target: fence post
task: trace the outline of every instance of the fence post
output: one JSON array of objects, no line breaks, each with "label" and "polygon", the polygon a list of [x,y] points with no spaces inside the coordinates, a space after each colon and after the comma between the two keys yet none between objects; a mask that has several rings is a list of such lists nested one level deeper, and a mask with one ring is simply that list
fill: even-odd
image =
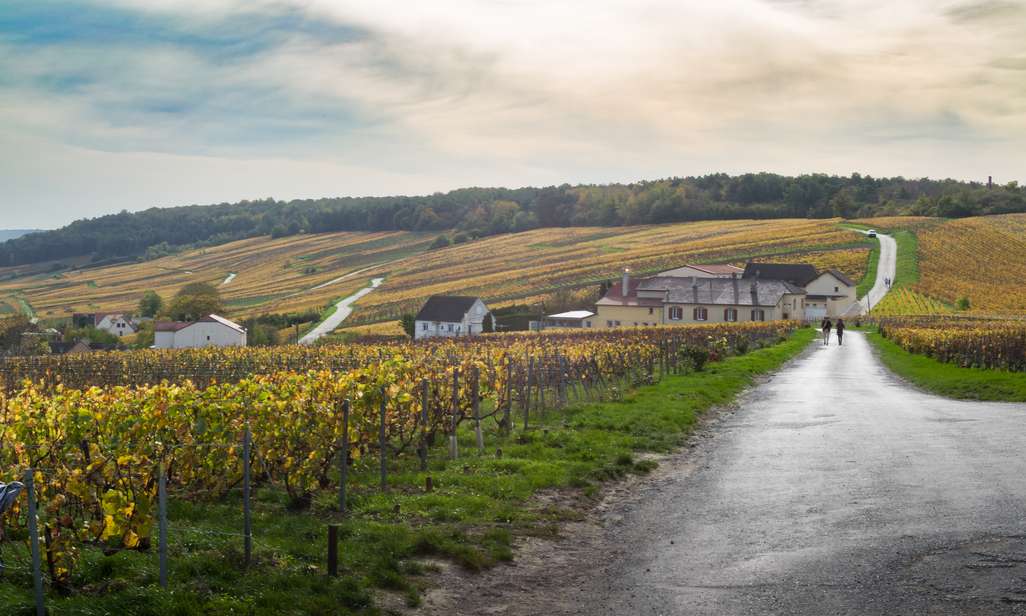
[{"label": "fence post", "polygon": [[338,533],[339,525],[331,524],[328,527],[328,543],[327,548],[328,574],[336,578],[338,574]]},{"label": "fence post", "polygon": [[421,436],[418,454],[420,458],[420,470],[424,471],[428,470],[428,454],[427,433],[429,422],[429,413],[430,385],[428,379],[423,379],[422,383],[421,424]]},{"label": "fence post", "polygon": [[532,394],[532,384],[534,368],[534,357],[530,357],[529,359],[526,383],[526,389],[527,393],[525,398],[524,407],[523,427],[525,431],[529,428],[529,417],[530,405]]},{"label": "fence post", "polygon": [[251,565],[252,551],[251,503],[251,458],[252,436],[251,429],[249,423],[247,422],[244,433],[243,448],[243,492],[244,534],[244,563],[247,568]]},{"label": "fence post", "polygon": [[167,589],[168,583],[167,542],[168,527],[167,518],[167,500],[166,469],[164,460],[162,458],[159,466],[158,489],[158,500],[159,528],[158,532],[159,548],[159,583],[162,588]]},{"label": "fence post", "polygon": [[380,390],[381,395],[380,410],[379,437],[380,459],[380,482],[382,490],[387,490],[387,454],[386,431],[386,389],[383,385]]},{"label": "fence post", "polygon": [[351,402],[348,398],[343,401],[342,437],[340,449],[340,464],[339,507],[340,511],[344,516],[347,510],[346,503],[347,499],[346,497],[349,454],[349,443],[348,428]]},{"label": "fence post", "polygon": [[28,502],[28,522],[29,530],[35,603],[37,616],[45,616],[45,607],[42,576],[36,502],[34,484],[34,468],[29,468],[25,470],[24,483],[26,487]]},{"label": "fence post", "polygon": [[511,423],[512,419],[511,415],[512,409],[512,358],[507,356],[506,385],[506,405],[504,411],[503,426],[503,430],[506,435],[510,435],[512,427]]},{"label": "fence post", "polygon": [[449,448],[450,459],[458,459],[458,440],[457,436],[459,401],[459,368],[454,366],[453,371],[451,430]]},{"label": "fence post", "polygon": [[483,435],[481,427],[480,412],[479,379],[480,377],[478,368],[475,366],[472,372],[473,381],[472,384],[472,406],[475,425],[475,430],[477,446],[479,455],[483,455],[484,451],[484,444]]}]

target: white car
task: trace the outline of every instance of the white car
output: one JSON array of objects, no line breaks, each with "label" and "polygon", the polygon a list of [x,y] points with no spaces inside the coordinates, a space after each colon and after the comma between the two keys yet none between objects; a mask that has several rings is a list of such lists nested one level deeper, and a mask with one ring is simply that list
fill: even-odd
[{"label": "white car", "polygon": [[876,238],[877,234],[876,230],[872,229],[871,229],[867,231],[867,236],[871,238]]}]

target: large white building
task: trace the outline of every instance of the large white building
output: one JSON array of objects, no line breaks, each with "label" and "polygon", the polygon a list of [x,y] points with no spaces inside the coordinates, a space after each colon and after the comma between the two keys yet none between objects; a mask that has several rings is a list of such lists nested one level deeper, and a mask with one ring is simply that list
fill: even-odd
[{"label": "large white building", "polygon": [[485,319],[491,313],[480,298],[461,296],[431,296],[415,318],[415,333],[414,338],[418,340],[433,337],[455,337],[475,335],[483,332]]},{"label": "large white building", "polygon": [[212,314],[193,322],[158,322],[155,326],[155,341],[154,348],[169,349],[216,347],[247,346],[247,333],[245,328],[225,318]]}]

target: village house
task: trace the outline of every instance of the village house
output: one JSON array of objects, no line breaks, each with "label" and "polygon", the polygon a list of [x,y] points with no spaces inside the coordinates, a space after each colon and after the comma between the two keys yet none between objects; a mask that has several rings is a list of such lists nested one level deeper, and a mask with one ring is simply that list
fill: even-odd
[{"label": "village house", "polygon": [[72,318],[73,325],[78,328],[91,327],[108,333],[120,338],[134,334],[138,331],[138,326],[132,315],[124,313],[93,313],[85,314],[75,313]]},{"label": "village house", "polygon": [[247,331],[241,326],[220,316],[211,314],[194,322],[156,322],[155,327],[155,339],[154,348],[168,349],[247,346]]},{"label": "village house", "polygon": [[107,314],[96,314],[94,317],[94,325],[96,329],[109,333],[115,336],[120,337],[135,334],[137,330],[136,324],[130,315],[119,313],[109,313]]},{"label": "village house", "polygon": [[806,292],[805,319],[811,321],[818,321],[825,317],[835,318],[847,315],[852,307],[857,302],[856,283],[835,268],[820,273],[814,266],[807,264],[796,264],[756,263],[747,263],[744,273],[744,279],[774,279],[783,280],[804,288]]},{"label": "village house", "polygon": [[489,309],[480,298],[463,296],[443,296],[437,295],[429,298],[415,317],[415,328],[414,339],[419,340],[434,337],[455,337],[477,335],[483,332],[486,318],[491,318]]},{"label": "village house", "polygon": [[635,281],[626,270],[621,281],[613,285],[607,294],[596,303],[596,327],[603,328],[706,322],[766,321],[784,319],[804,319],[805,289],[782,280],[745,280],[735,273],[729,278],[705,277],[656,276]]}]

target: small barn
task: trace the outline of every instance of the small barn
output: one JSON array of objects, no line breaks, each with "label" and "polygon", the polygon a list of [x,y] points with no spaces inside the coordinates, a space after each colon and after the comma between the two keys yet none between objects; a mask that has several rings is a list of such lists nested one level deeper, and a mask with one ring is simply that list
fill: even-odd
[{"label": "small barn", "polygon": [[555,314],[547,315],[543,322],[543,328],[592,328],[595,313],[587,310],[574,310]]},{"label": "small barn", "polygon": [[429,298],[415,317],[415,339],[419,340],[434,337],[456,337],[477,335],[483,332],[486,318],[491,318],[490,311],[480,298],[465,296],[447,296],[437,295]]},{"label": "small barn", "polygon": [[193,322],[157,322],[155,326],[155,341],[154,348],[168,349],[247,346],[247,333],[244,327],[217,315],[212,314]]}]

